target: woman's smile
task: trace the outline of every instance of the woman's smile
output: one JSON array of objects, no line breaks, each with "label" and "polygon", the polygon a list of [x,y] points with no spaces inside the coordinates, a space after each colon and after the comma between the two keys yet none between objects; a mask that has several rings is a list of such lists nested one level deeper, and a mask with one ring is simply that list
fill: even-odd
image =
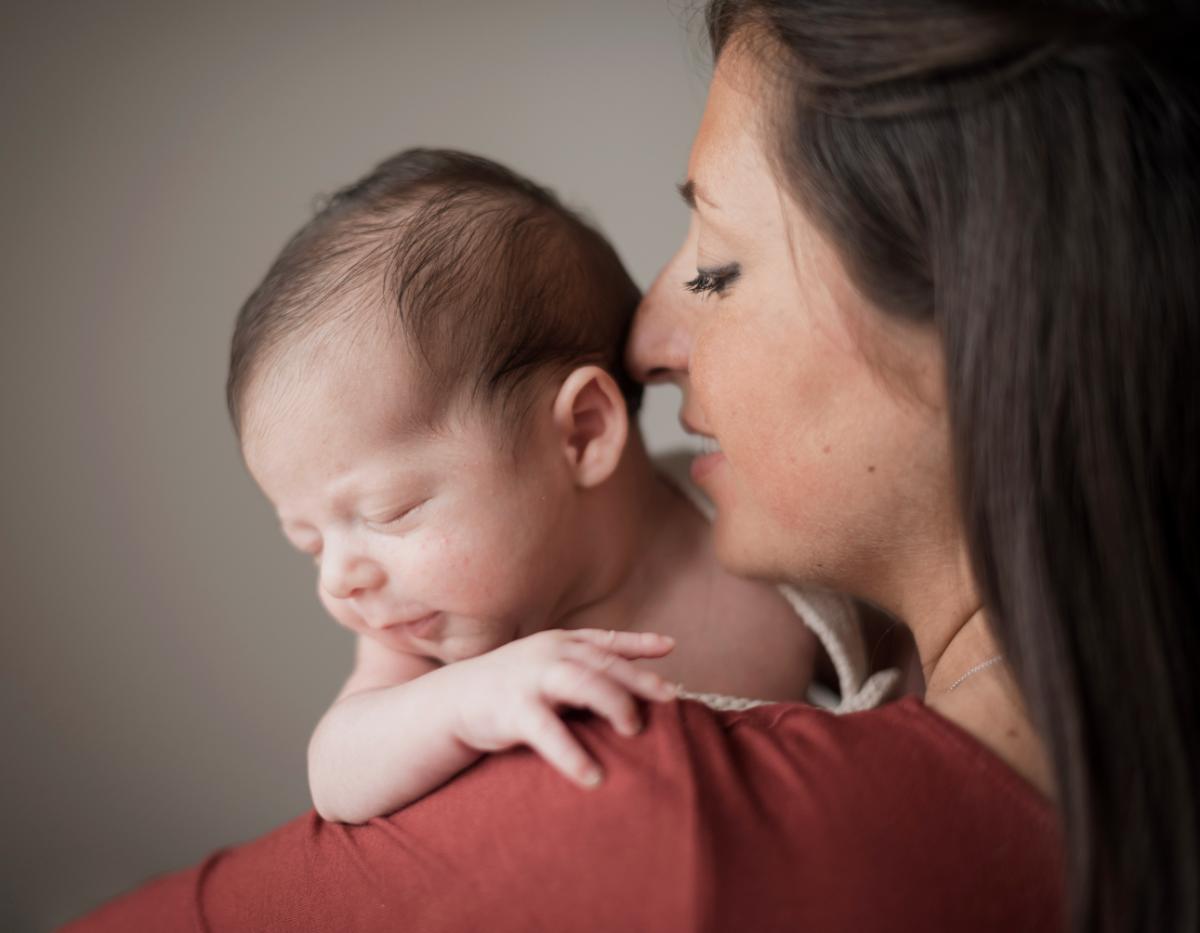
[{"label": "woman's smile", "polygon": [[725,461],[725,455],[721,450],[715,438],[702,435],[699,454],[693,460],[690,467],[690,474],[693,482],[700,484],[705,477]]}]

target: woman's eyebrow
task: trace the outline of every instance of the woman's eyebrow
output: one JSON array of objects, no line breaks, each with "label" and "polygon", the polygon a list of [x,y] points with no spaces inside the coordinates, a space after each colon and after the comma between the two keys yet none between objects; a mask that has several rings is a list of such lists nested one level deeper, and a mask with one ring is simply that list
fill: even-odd
[{"label": "woman's eyebrow", "polygon": [[698,202],[702,202],[715,210],[720,208],[699,187],[694,179],[689,178],[684,182],[677,185],[677,191],[689,209],[696,210]]}]

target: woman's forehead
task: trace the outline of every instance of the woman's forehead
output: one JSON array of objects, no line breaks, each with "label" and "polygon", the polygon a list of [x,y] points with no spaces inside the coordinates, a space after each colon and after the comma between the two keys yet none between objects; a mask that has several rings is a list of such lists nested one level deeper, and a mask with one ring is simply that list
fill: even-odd
[{"label": "woman's forehead", "polygon": [[700,216],[714,225],[743,221],[759,227],[767,217],[779,214],[780,192],[762,143],[764,83],[750,51],[733,45],[721,55],[714,73],[705,110],[689,157],[688,178]]}]

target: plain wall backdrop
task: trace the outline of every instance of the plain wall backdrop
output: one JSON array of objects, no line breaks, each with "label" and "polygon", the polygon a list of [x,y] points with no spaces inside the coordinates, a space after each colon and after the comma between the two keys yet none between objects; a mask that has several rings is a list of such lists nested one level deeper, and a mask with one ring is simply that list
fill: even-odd
[{"label": "plain wall backdrop", "polygon": [[[244,473],[222,403],[227,347],[234,314],[288,235],[309,216],[316,195],[334,190],[401,148],[419,144],[460,147],[492,156],[550,186],[600,224],[644,287],[685,234],[686,212],[674,193],[702,107],[708,68],[692,5],[680,0],[476,0],[472,2],[115,2],[6,4],[0,15],[0,68],[3,303],[2,364],[2,691],[3,861],[0,865],[0,930],[45,930],[155,873],[185,867],[214,848],[258,835],[308,808],[304,750],[311,729],[349,670],[351,638],[324,617],[314,595],[311,564],[285,546],[268,507]],[[646,423],[656,449],[678,442],[674,392],[652,393]]]}]

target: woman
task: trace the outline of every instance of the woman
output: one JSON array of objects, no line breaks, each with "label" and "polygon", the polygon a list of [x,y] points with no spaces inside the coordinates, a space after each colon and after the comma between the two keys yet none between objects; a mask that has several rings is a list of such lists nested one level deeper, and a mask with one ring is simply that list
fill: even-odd
[{"label": "woman", "polygon": [[[1189,361],[1199,348],[1196,88],[1176,22],[1035,7],[946,4],[797,3],[730,0],[710,5],[708,25],[721,62],[684,191],[695,217],[688,242],[646,299],[631,355],[638,375],[676,379],[685,387],[685,417],[727,452],[702,466],[718,510],[717,535],[729,564],[744,571],[828,584],[883,605],[911,628],[925,669],[928,705],[984,742],[1031,782],[1060,800],[1070,849],[1074,906],[1080,926],[1196,929],[1198,888],[1196,625],[1197,389]],[[694,311],[674,286],[696,270],[691,289],[712,296]],[[945,689],[976,669],[958,692]]]},{"label": "woman", "polygon": [[396,816],[351,829],[307,817],[113,903],[72,929],[231,929],[750,930],[1059,929],[1067,910],[1056,799],[1067,845],[1071,916],[1077,929],[1193,930],[1199,921],[1196,724],[1196,479],[1200,435],[1192,361],[1198,350],[1196,123],[1184,24],[1013,5],[895,4],[714,0],[708,18],[718,65],[682,192],[694,211],[688,240],[643,300],[628,356],[637,375],[681,383],[686,424],[721,445],[692,471],[716,502],[720,554],[736,570],[850,591],[887,609],[913,632],[925,676],[925,696],[841,719],[793,704],[720,715],[688,702],[655,707],[641,737],[621,740],[593,721],[576,728],[609,777],[590,795],[567,786],[529,754],[498,755]]}]

